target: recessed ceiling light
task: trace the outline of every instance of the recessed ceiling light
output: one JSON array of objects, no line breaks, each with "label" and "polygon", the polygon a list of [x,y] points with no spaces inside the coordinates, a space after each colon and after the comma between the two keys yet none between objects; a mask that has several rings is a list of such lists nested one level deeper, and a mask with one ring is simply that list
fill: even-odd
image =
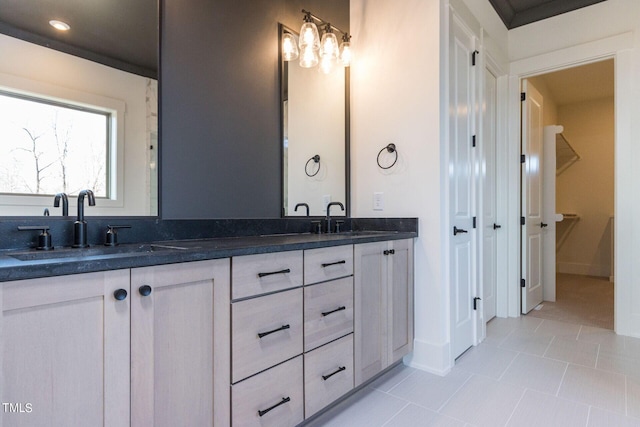
[{"label": "recessed ceiling light", "polygon": [[66,23],[62,21],[56,20],[51,20],[50,19],[49,24],[58,30],[63,31],[68,31],[70,28],[70,26]]}]

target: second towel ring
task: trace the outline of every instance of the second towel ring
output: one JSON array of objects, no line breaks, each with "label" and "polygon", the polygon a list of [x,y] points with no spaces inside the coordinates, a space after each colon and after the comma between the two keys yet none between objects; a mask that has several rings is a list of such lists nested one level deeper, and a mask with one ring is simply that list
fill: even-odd
[{"label": "second towel ring", "polygon": [[[395,165],[398,159],[398,152],[396,148],[395,144],[391,143],[387,145],[388,146],[382,148],[379,152],[377,156],[377,162],[378,166],[382,169],[389,169]],[[382,166],[380,162],[380,158],[381,154],[386,150],[389,153],[395,153],[395,157],[391,165],[387,166]]]},{"label": "second towel ring", "polygon": [[[317,175],[320,170],[320,156],[316,154],[307,161],[305,165],[305,174],[310,177],[313,177]],[[310,174],[309,169],[309,163],[312,162],[317,163],[317,168],[315,172]]]}]

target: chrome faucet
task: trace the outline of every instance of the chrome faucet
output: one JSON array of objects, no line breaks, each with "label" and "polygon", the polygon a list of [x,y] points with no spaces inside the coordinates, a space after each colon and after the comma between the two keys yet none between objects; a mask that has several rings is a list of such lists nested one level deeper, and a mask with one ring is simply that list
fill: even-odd
[{"label": "chrome faucet", "polygon": [[68,198],[67,194],[63,192],[64,193],[59,193],[55,195],[54,202],[54,207],[60,207],[60,202],[62,199],[62,215],[64,216],[68,216]]},{"label": "chrome faucet", "polygon": [[93,192],[90,190],[83,190],[78,193],[77,210],[78,214],[77,219],[74,224],[74,241],[73,248],[84,248],[89,246],[87,243],[87,223],[84,218],[84,199],[87,195],[89,206],[95,206],[95,198]]},{"label": "chrome faucet", "polygon": [[327,233],[331,233],[332,232],[331,227],[331,223],[330,210],[331,206],[339,206],[343,212],[345,209],[343,204],[339,202],[331,202],[327,205],[326,218],[326,227]]}]

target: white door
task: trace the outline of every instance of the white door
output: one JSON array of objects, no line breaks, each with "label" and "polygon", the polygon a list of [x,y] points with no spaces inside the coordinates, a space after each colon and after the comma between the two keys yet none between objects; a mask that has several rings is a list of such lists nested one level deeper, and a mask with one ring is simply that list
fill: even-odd
[{"label": "white door", "polygon": [[475,312],[473,308],[473,300],[475,296],[474,281],[474,251],[473,208],[473,147],[472,143],[474,119],[474,70],[471,59],[474,51],[474,39],[457,21],[456,17],[452,14],[451,22],[450,53],[450,92],[449,96],[450,108],[449,128],[450,136],[449,158],[450,220],[450,268],[452,292],[452,341],[453,357],[457,357],[474,344]]},{"label": "white door", "polygon": [[501,230],[501,225],[497,223],[496,174],[496,141],[497,99],[497,78],[489,69],[485,69],[484,78],[484,97],[482,141],[482,164],[481,170],[482,200],[482,231],[481,236],[482,244],[481,248],[482,268],[482,302],[484,321],[487,322],[496,316],[497,266],[497,233]]},{"label": "white door", "polygon": [[522,214],[524,221],[522,228],[522,290],[521,312],[525,314],[542,302],[543,296],[543,261],[542,257],[543,239],[543,230],[548,224],[543,221],[543,181],[542,172],[543,150],[543,98],[533,85],[528,80],[523,80],[523,91],[525,99],[522,104],[522,152],[526,158],[522,166]]}]

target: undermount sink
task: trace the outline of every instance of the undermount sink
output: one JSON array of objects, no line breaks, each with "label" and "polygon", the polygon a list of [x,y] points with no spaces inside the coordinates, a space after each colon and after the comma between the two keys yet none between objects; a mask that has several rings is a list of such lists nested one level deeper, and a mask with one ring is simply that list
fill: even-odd
[{"label": "undermount sink", "polygon": [[21,261],[29,261],[48,260],[64,258],[93,257],[97,256],[102,257],[120,257],[161,251],[174,250],[185,250],[189,248],[181,246],[165,244],[142,244],[138,245],[125,245],[112,247],[106,246],[98,246],[86,248],[75,248],[65,247],[47,251],[32,250],[9,253],[7,255]]}]

